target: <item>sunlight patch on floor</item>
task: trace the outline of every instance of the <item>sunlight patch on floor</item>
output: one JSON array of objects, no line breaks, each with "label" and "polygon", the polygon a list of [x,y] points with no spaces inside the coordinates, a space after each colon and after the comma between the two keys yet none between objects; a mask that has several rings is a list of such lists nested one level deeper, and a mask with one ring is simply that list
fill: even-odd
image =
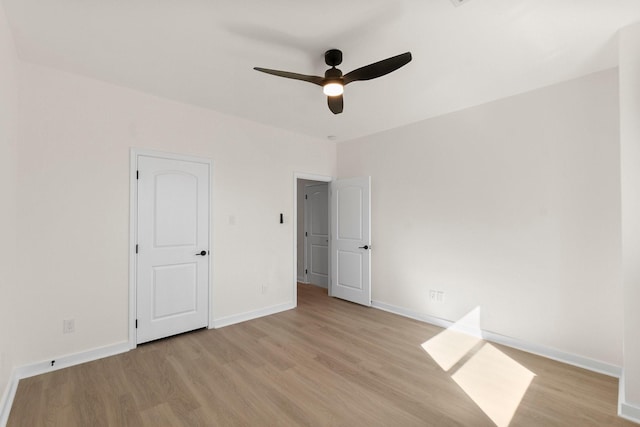
[{"label": "sunlight patch on floor", "polygon": [[479,327],[480,311],[479,306],[466,315],[452,326],[422,344],[423,349],[433,358],[444,371],[448,371],[475,347],[481,340],[481,332]]},{"label": "sunlight patch on floor", "polygon": [[428,341],[422,344],[423,349],[433,358],[444,371],[448,371],[466,355],[474,347],[481,341],[481,339],[463,332],[447,329]]},{"label": "sunlight patch on floor", "polygon": [[480,325],[480,307],[477,307],[447,329],[423,343],[422,347],[443,370],[448,372],[467,356],[471,356],[450,376],[462,389],[498,427],[508,427],[528,388],[536,375],[489,343],[483,343]]},{"label": "sunlight patch on floor", "polygon": [[486,343],[459,369],[451,377],[498,427],[504,427],[508,426],[534,377],[533,373],[490,344]]}]

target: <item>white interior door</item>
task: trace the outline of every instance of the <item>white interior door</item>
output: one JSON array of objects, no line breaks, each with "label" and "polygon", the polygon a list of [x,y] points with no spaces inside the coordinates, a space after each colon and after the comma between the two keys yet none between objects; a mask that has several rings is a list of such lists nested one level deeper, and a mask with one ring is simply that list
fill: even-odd
[{"label": "white interior door", "polygon": [[141,343],[204,327],[208,325],[209,253],[209,173],[209,163],[204,163],[140,155],[137,159],[138,176],[137,203],[137,249],[136,342]]},{"label": "white interior door", "polygon": [[306,279],[309,283],[327,288],[328,282],[328,259],[329,255],[328,251],[329,229],[328,214],[328,184],[324,183],[323,184],[311,185],[305,187],[305,236],[306,250],[305,254],[306,262]]},{"label": "white interior door", "polygon": [[332,181],[331,186],[331,208],[332,212],[331,223],[331,295],[337,297],[367,306],[371,306],[371,278],[370,269],[371,263],[370,218],[370,176]]}]

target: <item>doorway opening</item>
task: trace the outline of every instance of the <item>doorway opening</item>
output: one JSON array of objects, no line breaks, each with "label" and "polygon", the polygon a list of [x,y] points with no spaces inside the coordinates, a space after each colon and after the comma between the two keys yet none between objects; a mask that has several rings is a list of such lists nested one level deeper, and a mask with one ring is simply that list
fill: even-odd
[{"label": "doorway opening", "polygon": [[298,282],[310,284],[328,289],[329,271],[328,267],[329,251],[329,232],[328,183],[308,180],[298,180],[298,192],[299,202],[297,215],[298,227]]},{"label": "doorway opening", "polygon": [[297,283],[307,283],[328,289],[329,296],[331,294],[330,277],[330,240],[329,236],[330,224],[330,203],[329,188],[332,177],[315,175],[296,173],[294,177],[294,264],[293,302],[297,306]]},{"label": "doorway opening", "polygon": [[306,278],[308,274],[303,274],[303,268],[309,269],[308,265],[299,268],[299,262],[305,258],[302,251],[306,245],[298,243],[299,232],[303,232],[304,225],[298,221],[298,207],[304,204],[304,198],[298,198],[298,185],[300,180],[319,181],[315,183],[300,183],[303,188],[330,182],[327,200],[327,209],[329,213],[327,218],[328,240],[327,244],[328,252],[326,263],[327,269],[328,295],[367,306],[371,304],[371,177],[367,176],[336,180],[322,176],[301,174],[295,173],[293,182],[294,206],[294,218],[293,289],[293,305],[297,306],[297,284],[299,278]]}]

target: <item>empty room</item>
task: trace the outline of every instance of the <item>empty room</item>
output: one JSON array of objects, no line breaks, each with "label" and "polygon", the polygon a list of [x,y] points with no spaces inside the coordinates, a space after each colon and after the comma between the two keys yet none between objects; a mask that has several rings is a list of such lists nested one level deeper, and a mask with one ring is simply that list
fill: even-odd
[{"label": "empty room", "polygon": [[384,0],[337,2],[192,0],[72,1],[0,0],[0,426],[166,426],[357,425],[376,426],[630,426],[640,424],[640,229],[640,3],[636,0]]}]

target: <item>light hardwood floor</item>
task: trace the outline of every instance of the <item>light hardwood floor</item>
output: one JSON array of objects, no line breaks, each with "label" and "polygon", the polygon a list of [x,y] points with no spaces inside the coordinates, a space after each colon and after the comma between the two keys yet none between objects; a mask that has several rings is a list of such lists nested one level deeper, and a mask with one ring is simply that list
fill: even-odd
[{"label": "light hardwood floor", "polygon": [[[34,377],[20,381],[7,426],[275,426],[298,425],[321,426],[492,426],[638,426],[616,417],[618,380],[495,344],[478,343],[449,369],[444,371],[422,347],[423,343],[440,334],[442,329],[371,308],[366,308],[328,297],[324,289],[299,284],[297,309],[216,330],[202,330],[147,344],[127,353]],[[516,391],[509,390],[514,373],[512,364],[535,374],[520,403]],[[497,363],[478,363],[482,355],[498,355]],[[486,388],[469,386],[469,378],[478,380]],[[472,399],[456,381],[471,391]],[[503,418],[491,417],[498,411]],[[507,377],[500,379],[502,369]]]}]

